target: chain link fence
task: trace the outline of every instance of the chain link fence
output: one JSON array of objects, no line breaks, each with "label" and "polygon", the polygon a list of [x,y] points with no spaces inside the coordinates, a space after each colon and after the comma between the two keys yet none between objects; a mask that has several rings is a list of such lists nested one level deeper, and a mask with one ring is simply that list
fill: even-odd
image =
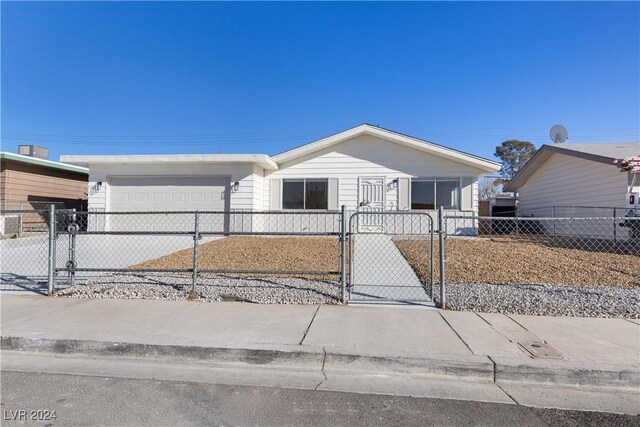
[{"label": "chain link fence", "polygon": [[427,212],[396,212],[357,212],[350,216],[349,227],[349,264],[348,268],[349,288],[349,301],[371,303],[383,302],[408,303],[431,303],[434,285],[434,228],[432,216]]},{"label": "chain link fence", "polygon": [[638,270],[640,263],[640,217],[621,217],[605,216],[583,217],[474,217],[463,218],[452,215],[444,215],[443,223],[445,271],[447,283],[537,285],[563,285],[583,287],[598,286],[611,286],[634,287],[640,285]]},{"label": "chain link fence", "polygon": [[[30,205],[26,202],[2,202],[0,212],[0,290],[34,292],[47,294],[48,267],[49,215],[49,208],[36,204],[37,209],[23,206]],[[22,205],[23,209],[14,209]]]},{"label": "chain link fence", "polygon": [[47,213],[52,203],[59,209],[64,209],[64,203],[56,202],[57,203],[34,201],[30,202],[26,201],[0,201],[0,238],[4,239],[9,238],[21,237],[37,233],[46,233],[48,229],[48,222]]},{"label": "chain link fence", "polygon": [[[606,216],[572,217],[483,217],[466,213],[415,211],[373,212],[311,211],[139,212],[82,212],[54,208],[54,216],[47,210],[3,211],[3,215],[36,215],[44,226],[16,238],[0,240],[2,289],[26,289],[44,292],[82,285],[99,286],[107,297],[115,286],[125,286],[155,287],[152,297],[165,298],[168,294],[157,289],[178,289],[183,293],[206,293],[215,286],[226,286],[234,297],[243,299],[257,288],[272,288],[271,302],[347,301],[360,302],[444,302],[446,283],[600,285],[638,286],[640,281],[637,271],[640,252],[640,218]],[[308,293],[314,293],[321,299],[305,300]],[[289,295],[294,287],[297,297]]]},{"label": "chain link fence", "polygon": [[237,211],[193,212],[65,212],[56,213],[55,243],[53,249],[55,256],[53,285],[57,288],[84,284],[101,286],[133,284],[141,288],[151,285],[177,284],[192,297],[208,292],[207,284],[220,284],[219,278],[224,277],[227,283],[235,283],[239,289],[252,278],[280,278],[275,282],[262,281],[263,285],[275,287],[291,285],[284,277],[294,277],[327,287],[330,282],[333,299],[340,299],[341,254],[339,240],[341,229],[342,213],[338,211],[308,212],[259,212]]}]

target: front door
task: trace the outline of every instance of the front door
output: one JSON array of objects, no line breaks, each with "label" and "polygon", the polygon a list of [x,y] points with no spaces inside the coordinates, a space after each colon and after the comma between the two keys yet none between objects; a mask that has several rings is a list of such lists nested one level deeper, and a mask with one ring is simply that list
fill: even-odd
[{"label": "front door", "polygon": [[359,177],[359,198],[358,211],[363,213],[358,220],[359,232],[382,232],[384,223],[383,218],[383,214],[385,203],[385,177]]}]

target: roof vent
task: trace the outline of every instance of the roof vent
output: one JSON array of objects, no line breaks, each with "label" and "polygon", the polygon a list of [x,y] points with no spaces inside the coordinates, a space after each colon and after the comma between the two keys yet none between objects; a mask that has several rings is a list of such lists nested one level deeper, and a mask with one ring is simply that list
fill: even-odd
[{"label": "roof vent", "polygon": [[48,160],[49,155],[48,148],[32,145],[18,145],[18,154],[38,158]]}]

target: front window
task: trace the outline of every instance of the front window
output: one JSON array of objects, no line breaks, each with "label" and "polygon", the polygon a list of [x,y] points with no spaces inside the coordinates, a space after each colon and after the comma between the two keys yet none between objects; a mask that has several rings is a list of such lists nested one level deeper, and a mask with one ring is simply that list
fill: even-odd
[{"label": "front window", "polygon": [[459,180],[436,179],[432,180],[412,180],[411,187],[411,210],[423,210],[421,209],[434,210],[438,207],[442,206],[446,209],[459,209],[460,191],[460,185]]},{"label": "front window", "polygon": [[283,209],[328,209],[328,179],[288,179],[283,181],[282,192],[283,190],[282,201]]}]

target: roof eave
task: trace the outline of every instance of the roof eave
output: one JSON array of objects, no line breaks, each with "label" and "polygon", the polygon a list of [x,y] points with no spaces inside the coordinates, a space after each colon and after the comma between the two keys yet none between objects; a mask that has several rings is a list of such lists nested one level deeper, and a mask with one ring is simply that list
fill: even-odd
[{"label": "roof eave", "polygon": [[89,174],[89,169],[81,166],[62,162],[58,162],[46,159],[40,159],[35,157],[20,155],[20,154],[5,152],[0,152],[0,158],[12,161],[23,163],[30,164],[47,168],[85,174]]},{"label": "roof eave", "polygon": [[72,164],[85,165],[89,166],[94,165],[126,164],[154,164],[183,163],[234,164],[255,164],[265,169],[272,170],[277,170],[278,166],[270,156],[263,154],[242,154],[217,157],[218,158],[205,155],[150,155],[146,156],[136,155],[114,155],[96,156],[72,155],[60,156],[64,161]]}]

